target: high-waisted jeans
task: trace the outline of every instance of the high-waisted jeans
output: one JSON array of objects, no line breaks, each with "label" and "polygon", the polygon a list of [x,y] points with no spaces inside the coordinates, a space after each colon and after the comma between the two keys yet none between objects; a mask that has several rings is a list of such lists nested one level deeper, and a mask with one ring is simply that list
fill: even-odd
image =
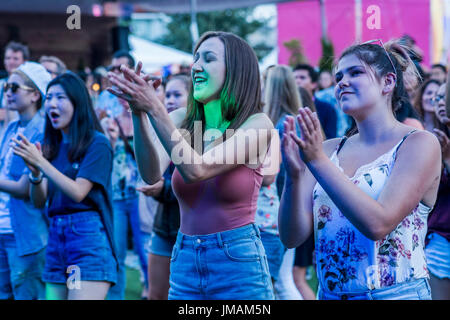
[{"label": "high-waisted jeans", "polygon": [[179,231],[171,256],[169,300],[274,300],[273,289],[266,255],[261,240],[259,231],[255,224],[250,224],[239,228],[213,234],[193,236],[185,235]]}]

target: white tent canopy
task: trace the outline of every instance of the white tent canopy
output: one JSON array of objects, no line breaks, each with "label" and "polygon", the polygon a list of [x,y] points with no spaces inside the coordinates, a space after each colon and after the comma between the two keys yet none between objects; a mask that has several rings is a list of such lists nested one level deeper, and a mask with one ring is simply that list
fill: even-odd
[{"label": "white tent canopy", "polygon": [[135,58],[136,62],[141,61],[143,64],[143,70],[148,73],[159,71],[164,66],[172,64],[192,63],[192,54],[161,45],[135,36],[129,35],[129,42],[131,49],[131,55]]},{"label": "white tent canopy", "polygon": [[268,68],[269,66],[278,64],[278,48],[274,48],[270,53],[259,62],[260,71],[262,72]]}]

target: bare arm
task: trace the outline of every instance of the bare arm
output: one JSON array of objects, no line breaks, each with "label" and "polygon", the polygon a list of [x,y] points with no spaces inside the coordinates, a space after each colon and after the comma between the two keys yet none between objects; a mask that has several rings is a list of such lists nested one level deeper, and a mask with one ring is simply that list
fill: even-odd
[{"label": "bare arm", "polygon": [[21,198],[25,199],[28,198],[28,193],[29,185],[28,176],[26,175],[22,175],[20,179],[18,181],[6,180],[0,180],[0,191],[8,193],[12,196],[17,198]]},{"label": "bare arm", "polygon": [[[159,181],[170,163],[170,159],[166,151],[159,140],[157,135],[152,126],[146,113],[141,112],[133,114],[134,140],[134,148],[139,172],[144,181],[149,184],[153,184]],[[186,113],[186,108],[181,108],[170,113],[168,121],[173,122],[174,127],[179,127]]]},{"label": "bare arm", "polygon": [[78,203],[84,200],[84,199],[93,187],[93,183],[87,179],[79,177],[74,180],[68,177],[55,168],[49,161],[44,158],[38,167],[46,176],[49,179],[66,195],[74,201]]},{"label": "bare arm", "polygon": [[[120,69],[125,77],[121,77],[109,72],[110,82],[122,91],[110,91],[128,101],[134,113],[141,112],[147,113],[158,137],[167,153],[170,157],[187,183],[204,180],[218,175],[243,164],[256,166],[261,164],[260,156],[265,156],[272,134],[273,125],[269,118],[263,113],[252,115],[236,132],[233,136],[202,154],[198,154],[183,137],[182,133],[170,119],[166,109],[158,99],[155,92],[156,82],[148,82],[139,76],[139,64],[136,72],[124,66]],[[151,179],[145,182],[153,184],[159,180],[161,172],[156,174],[148,172]],[[266,146],[261,148],[259,144],[262,139],[266,139]],[[156,159],[156,155],[152,154],[150,159]],[[144,125],[143,120],[139,124]],[[148,140],[145,145],[149,145]]]},{"label": "bare arm", "polygon": [[[304,243],[309,237],[313,231],[314,227],[313,222],[313,189],[316,183],[316,180],[300,157],[300,150],[289,133],[296,134],[293,117],[287,117],[285,124],[285,132],[282,142],[283,160],[286,170],[286,176],[284,188],[281,198],[278,218],[280,238],[286,247],[290,248],[294,248]],[[340,139],[333,139],[323,142],[323,148],[325,153],[330,155]]]},{"label": "bare arm", "polygon": [[[73,180],[62,173],[58,170],[43,156],[41,151],[34,144],[30,143],[26,137],[20,134],[21,140],[13,139],[16,144],[17,145],[13,147],[14,153],[22,157],[27,164],[38,169],[44,173],[47,178],[52,180],[58,188],[75,202],[81,202],[93,187],[93,183],[87,179],[81,178],[77,178]],[[32,193],[31,198],[40,207],[42,204],[41,200],[38,200],[38,196],[43,196],[47,194],[46,186],[41,184],[29,191]],[[45,201],[46,197],[42,199]]]},{"label": "bare arm", "polygon": [[427,205],[434,206],[440,175],[441,154],[438,141],[431,133],[420,131],[413,134],[404,142],[397,155],[397,159],[392,171],[379,197],[375,200],[365,193],[338,169],[325,154],[318,149],[318,141],[315,133],[319,119],[307,115],[307,111],[301,111],[301,123],[302,135],[306,139],[297,141],[303,152],[308,168],[334,203],[349,221],[362,233],[370,239],[377,240],[381,239],[392,231],[427,195]]},{"label": "bare arm", "polygon": [[33,205],[37,208],[44,208],[47,200],[48,184],[48,180],[47,178],[43,178],[41,183],[40,183],[36,185],[30,183],[30,187],[29,192],[31,201]]},{"label": "bare arm", "polygon": [[264,113],[256,114],[251,117],[235,132],[233,136],[211,148],[203,154],[198,154],[182,136],[180,131],[171,122],[167,121],[167,116],[164,109],[163,111],[156,110],[150,113],[150,117],[160,140],[164,147],[186,182],[190,183],[205,180],[216,176],[233,169],[242,164],[256,167],[261,165],[266,154],[271,140],[273,125],[269,118]]}]

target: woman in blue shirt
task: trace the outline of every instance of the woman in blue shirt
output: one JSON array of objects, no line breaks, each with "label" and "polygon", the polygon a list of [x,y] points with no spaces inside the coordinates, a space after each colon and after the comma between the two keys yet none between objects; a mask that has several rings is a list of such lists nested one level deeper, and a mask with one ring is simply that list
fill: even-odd
[{"label": "woman in blue shirt", "polygon": [[111,285],[117,281],[117,262],[115,257],[112,233],[111,180],[113,153],[108,139],[103,135],[101,127],[96,117],[86,88],[82,80],[73,73],[68,72],[52,80],[47,87],[47,98],[45,102],[46,121],[43,146],[31,144],[22,134],[20,140],[15,139],[14,153],[22,157],[31,171],[30,198],[36,207],[44,207],[48,200],[48,214],[51,220],[43,279],[46,283],[46,291],[47,299],[104,299]]}]

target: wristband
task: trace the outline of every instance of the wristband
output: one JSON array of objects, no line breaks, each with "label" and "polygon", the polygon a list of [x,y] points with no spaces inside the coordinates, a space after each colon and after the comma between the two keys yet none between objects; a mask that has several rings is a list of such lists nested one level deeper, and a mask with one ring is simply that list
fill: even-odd
[{"label": "wristband", "polygon": [[41,183],[43,178],[43,174],[41,170],[38,177],[34,177],[31,172],[30,172],[28,176],[30,183],[34,184],[32,185],[37,185]]}]

